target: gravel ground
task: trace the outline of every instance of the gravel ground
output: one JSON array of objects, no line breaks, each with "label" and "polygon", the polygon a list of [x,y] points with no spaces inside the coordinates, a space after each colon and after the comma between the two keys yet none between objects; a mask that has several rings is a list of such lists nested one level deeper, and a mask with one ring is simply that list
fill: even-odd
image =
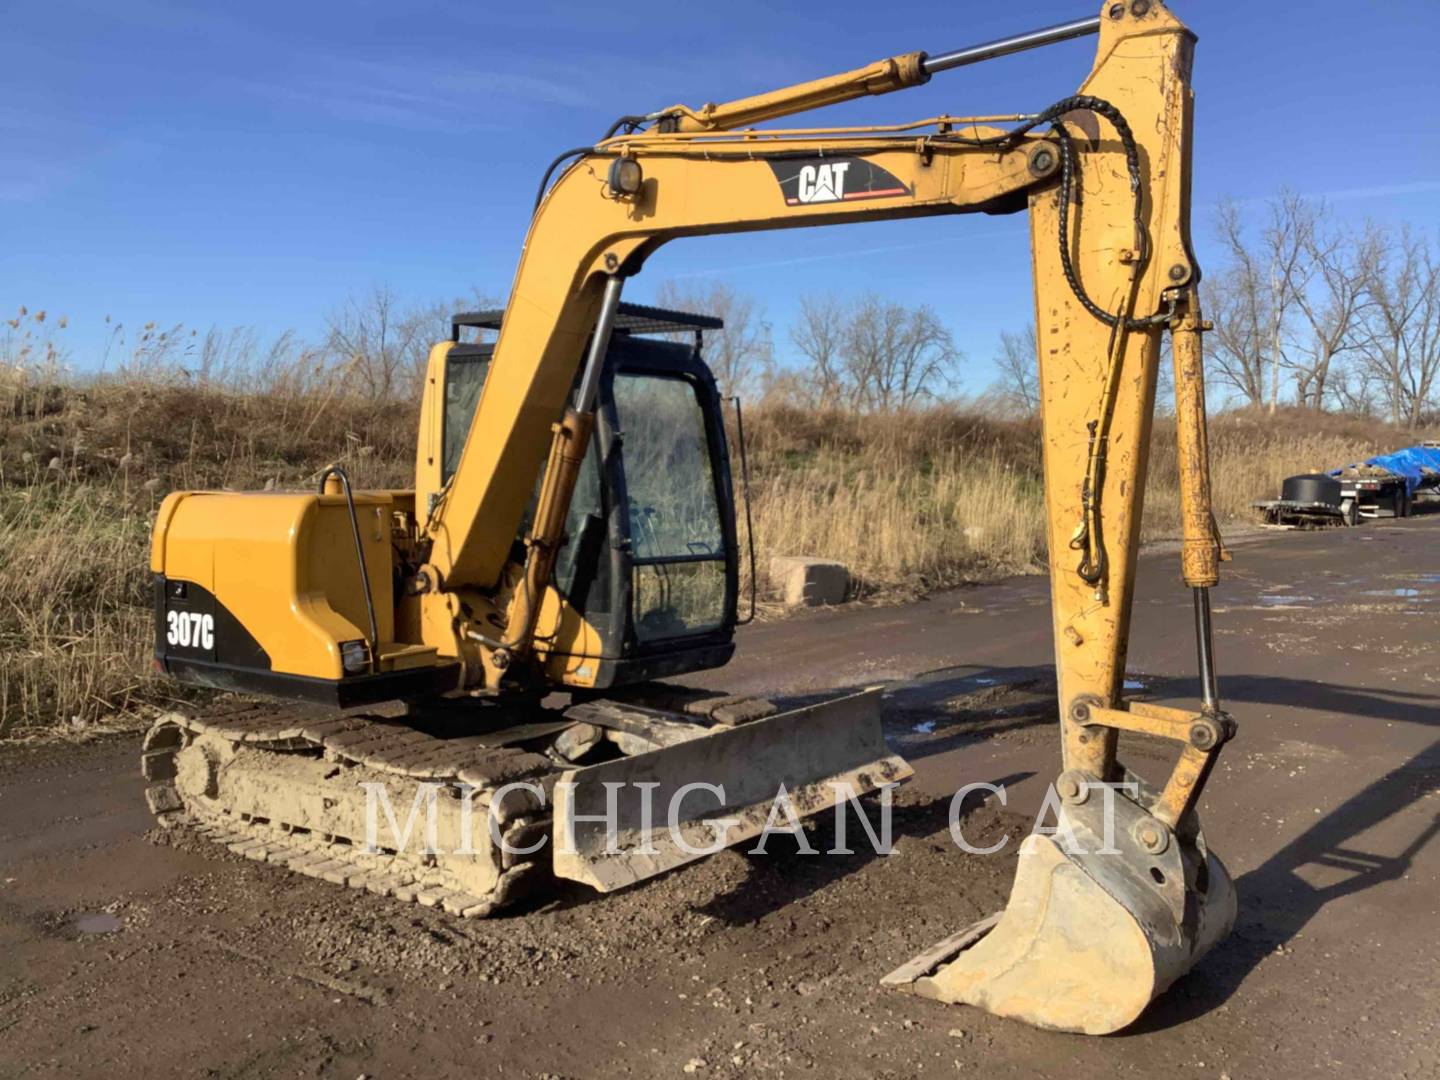
[{"label": "gravel ground", "polygon": [[[1242,726],[1210,786],[1204,809],[1209,837],[1237,879],[1243,909],[1235,934],[1124,1034],[1100,1040],[1052,1033],[880,989],[878,977],[937,939],[1004,905],[1015,857],[966,855],[948,840],[949,795],[970,780],[1005,781],[1010,801],[966,804],[963,825],[973,843],[1021,837],[1057,764],[1046,583],[1032,578],[945,594],[909,606],[837,609],[749,629],[731,669],[708,680],[740,691],[800,694],[893,679],[885,717],[892,744],[916,764],[917,778],[896,798],[894,855],[808,856],[780,837],[765,855],[729,852],[608,897],[574,885],[492,921],[467,921],[295,876],[172,834],[150,835],[131,737],[0,750],[0,1075],[155,1076],[847,1077],[1145,1075],[1264,1077],[1344,1072],[1377,1077],[1438,1075],[1436,948],[1440,767],[1434,625],[1440,606],[1440,514],[1346,531],[1275,535],[1241,547],[1216,600],[1223,696]],[[1194,695],[1189,610],[1169,553],[1143,561],[1131,659],[1133,693],[1175,702]],[[1144,773],[1164,766],[1154,749],[1136,744],[1126,757]],[[835,825],[827,816],[812,827],[810,843],[828,849]]]}]

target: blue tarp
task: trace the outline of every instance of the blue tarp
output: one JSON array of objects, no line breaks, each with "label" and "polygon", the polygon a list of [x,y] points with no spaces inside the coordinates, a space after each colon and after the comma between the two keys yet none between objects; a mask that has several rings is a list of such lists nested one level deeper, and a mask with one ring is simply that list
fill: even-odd
[{"label": "blue tarp", "polygon": [[[1440,448],[1429,448],[1417,446],[1370,458],[1364,464],[1384,469],[1405,482],[1407,493],[1412,495],[1423,482],[1433,486],[1440,481]],[[1331,475],[1339,475],[1343,470],[1332,470]]]}]

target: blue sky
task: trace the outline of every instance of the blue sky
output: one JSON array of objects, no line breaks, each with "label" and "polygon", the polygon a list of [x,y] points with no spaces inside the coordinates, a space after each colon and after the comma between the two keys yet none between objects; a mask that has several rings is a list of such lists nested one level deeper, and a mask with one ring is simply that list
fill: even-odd
[{"label": "blue sky", "polygon": [[[22,304],[69,316],[66,340],[80,368],[97,358],[108,314],[131,325],[148,321],[319,334],[326,311],[380,283],[415,301],[508,290],[540,172],[558,150],[594,140],[618,114],[741,96],[916,49],[938,52],[1098,11],[1092,0],[1040,0],[1025,4],[851,3],[600,4],[292,3],[199,4],[168,0],[9,0],[0,28],[0,315]],[[1172,5],[1201,36],[1197,57],[1196,234],[1206,263],[1212,204],[1223,196],[1258,201],[1282,185],[1329,198],[1337,220],[1409,221],[1432,232],[1440,219],[1439,4],[1434,0],[1289,4],[1177,0]],[[982,389],[998,333],[1029,321],[1028,245],[1024,218],[958,218],[680,241],[661,250],[626,295],[645,300],[664,278],[723,279],[761,299],[782,358],[789,352],[785,330],[801,295],[866,287],[937,309],[971,359],[965,388]],[[825,123],[858,123],[1038,109],[1074,90],[1094,57],[1091,38],[938,76],[925,87],[813,113]]]}]

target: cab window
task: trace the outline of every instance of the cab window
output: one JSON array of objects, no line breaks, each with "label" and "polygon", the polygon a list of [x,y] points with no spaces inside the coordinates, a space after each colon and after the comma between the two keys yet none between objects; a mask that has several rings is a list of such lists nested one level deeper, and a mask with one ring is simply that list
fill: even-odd
[{"label": "cab window", "polygon": [[614,383],[615,408],[623,440],[623,456],[628,500],[627,509],[633,564],[634,623],[640,641],[689,635],[715,629],[723,624],[726,596],[726,554],[703,409],[694,386],[684,378],[623,373]]},{"label": "cab window", "polygon": [[490,355],[463,354],[457,356],[453,350],[446,364],[445,385],[445,398],[442,425],[442,460],[441,485],[448,483],[458,466],[490,364]]}]

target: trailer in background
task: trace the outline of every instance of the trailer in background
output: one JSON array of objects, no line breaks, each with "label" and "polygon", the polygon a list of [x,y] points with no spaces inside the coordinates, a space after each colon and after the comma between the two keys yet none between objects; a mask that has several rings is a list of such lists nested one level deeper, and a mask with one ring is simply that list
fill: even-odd
[{"label": "trailer in background", "polygon": [[1440,442],[1430,441],[1325,473],[1301,474],[1284,480],[1280,499],[1253,503],[1263,513],[1267,524],[1290,527],[1354,526],[1362,518],[1390,517],[1403,518],[1411,515],[1416,499],[1440,493]]}]

